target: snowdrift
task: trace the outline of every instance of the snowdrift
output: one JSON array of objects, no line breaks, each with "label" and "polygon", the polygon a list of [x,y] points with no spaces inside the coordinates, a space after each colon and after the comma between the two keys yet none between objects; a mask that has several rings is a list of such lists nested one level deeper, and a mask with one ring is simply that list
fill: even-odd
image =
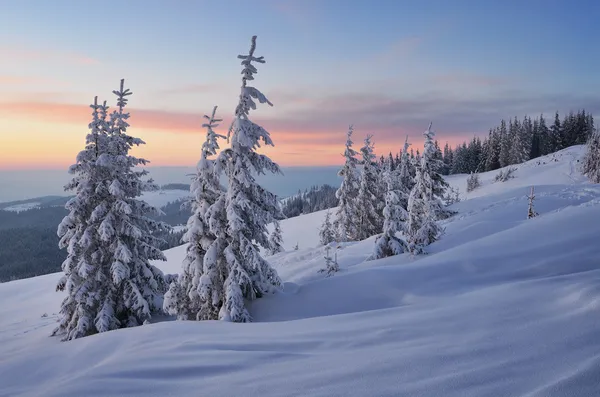
[{"label": "snowdrift", "polygon": [[[600,244],[600,186],[587,184],[576,169],[583,148],[576,147],[518,166],[515,178],[503,183],[492,183],[495,172],[480,175],[484,186],[466,195],[454,207],[458,214],[444,223],[446,231],[442,239],[429,247],[429,255],[413,258],[407,255],[366,262],[374,240],[345,244],[337,251],[341,271],[329,279],[316,272],[324,265],[324,247],[318,247],[317,232],[325,211],[282,221],[286,251],[268,258],[286,283],[283,292],[252,302],[249,309],[257,322],[249,324],[162,321],[136,328],[114,331],[64,343],[48,336],[53,329],[62,294],[53,292],[58,273],[0,285],[0,392],[0,396],[368,396],[600,396]],[[167,250],[168,263],[158,265],[167,273],[178,273],[186,247]],[[527,220],[527,195],[530,185],[536,185],[538,218]],[[448,178],[464,193],[467,175]]]}]

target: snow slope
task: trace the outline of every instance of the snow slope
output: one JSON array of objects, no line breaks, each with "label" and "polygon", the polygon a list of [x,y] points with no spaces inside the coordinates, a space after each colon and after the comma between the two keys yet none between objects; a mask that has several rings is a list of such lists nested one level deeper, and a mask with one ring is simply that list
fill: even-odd
[{"label": "snow slope", "polygon": [[[325,211],[282,221],[286,251],[269,258],[286,283],[284,292],[252,302],[250,308],[256,323],[246,324],[164,321],[131,329],[114,331],[65,343],[49,337],[62,296],[53,289],[57,274],[0,284],[0,298],[5,304],[0,307],[0,396],[438,396],[442,397],[487,396],[600,396],[600,244],[600,186],[585,183],[575,167],[582,148],[572,148],[557,154],[558,161],[521,164],[513,181],[491,184],[495,172],[480,175],[485,185],[454,206],[459,214],[445,222],[446,236],[430,247],[430,255],[414,258],[405,255],[366,263],[374,239],[344,245],[337,252],[342,271],[329,279],[318,273],[325,248],[317,246],[317,231]],[[178,273],[185,246],[167,251],[168,263],[159,265],[166,273]],[[536,184],[538,218],[527,221],[527,192],[531,184]],[[453,176],[450,183],[466,187],[466,176]],[[298,241],[300,250],[290,250]]]},{"label": "snow slope", "polygon": [[26,211],[32,209],[39,208],[41,204],[40,202],[30,202],[28,203],[18,204],[6,207],[0,210],[2,210],[12,212],[16,212],[18,213],[24,211]]}]

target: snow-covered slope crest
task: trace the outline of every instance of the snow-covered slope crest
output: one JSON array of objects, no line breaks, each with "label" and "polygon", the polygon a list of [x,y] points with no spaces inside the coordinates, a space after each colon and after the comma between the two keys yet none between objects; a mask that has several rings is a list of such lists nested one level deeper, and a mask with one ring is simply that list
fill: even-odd
[{"label": "snow-covered slope crest", "polygon": [[[323,266],[324,247],[316,247],[316,234],[325,211],[282,221],[286,251],[269,258],[286,283],[285,291],[253,302],[249,309],[257,322],[249,324],[165,321],[130,329],[109,332],[65,343],[49,337],[62,294],[52,291],[58,274],[0,284],[0,297],[5,304],[0,307],[0,396],[118,396],[241,396],[528,396],[600,396],[600,247],[596,242],[600,231],[600,186],[586,184],[575,174],[577,181],[554,183],[541,177],[568,168],[567,156],[558,162],[522,169],[501,188],[483,185],[479,194],[454,205],[459,213],[445,223],[446,236],[431,246],[428,256],[413,258],[405,255],[364,263],[373,246],[373,239],[344,245],[337,252],[342,271],[327,279],[316,271]],[[167,273],[179,272],[185,246],[166,251],[170,262],[160,265]],[[532,181],[536,184],[538,217],[528,221],[526,192]],[[291,249],[298,241],[300,250]]]}]

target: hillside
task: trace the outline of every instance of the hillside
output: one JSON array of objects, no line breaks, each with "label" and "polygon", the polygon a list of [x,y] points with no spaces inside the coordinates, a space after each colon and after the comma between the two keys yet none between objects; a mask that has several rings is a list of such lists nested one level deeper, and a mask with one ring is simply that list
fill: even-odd
[{"label": "hillside", "polygon": [[[24,201],[0,204],[0,283],[6,281],[46,274],[59,271],[62,263],[66,257],[66,252],[58,248],[57,226],[68,212],[64,206],[69,197],[55,197],[49,196]],[[172,225],[176,225],[186,221],[189,216],[189,210],[181,210],[181,200],[189,196],[189,192],[178,189],[166,189],[156,192],[147,192],[143,194],[142,198],[153,205],[158,206],[164,212],[157,219]],[[172,247],[174,243],[170,241],[165,247]],[[176,239],[168,238],[178,243]]]},{"label": "hillside", "polygon": [[[430,247],[428,255],[414,258],[407,255],[366,262],[375,238],[343,245],[337,252],[341,271],[329,279],[317,272],[323,265],[324,247],[318,247],[318,232],[325,210],[281,221],[286,251],[268,258],[285,282],[285,291],[253,302],[249,309],[257,322],[249,324],[163,321],[131,329],[113,331],[65,343],[50,337],[63,294],[53,292],[59,273],[0,284],[0,300],[12,303],[0,306],[0,396],[242,396],[430,396],[451,397],[510,396],[600,396],[600,246],[596,243],[600,230],[600,186],[587,184],[577,170],[583,147],[575,147],[516,166],[515,178],[503,183],[491,183],[497,171],[480,175],[484,186],[466,195],[466,175],[449,176],[448,181],[461,190],[462,201],[452,206],[459,213],[445,222],[445,235]],[[168,262],[156,264],[167,273],[178,273],[185,250],[183,246],[166,251]],[[531,185],[536,186],[538,218],[527,220],[527,194]]]}]

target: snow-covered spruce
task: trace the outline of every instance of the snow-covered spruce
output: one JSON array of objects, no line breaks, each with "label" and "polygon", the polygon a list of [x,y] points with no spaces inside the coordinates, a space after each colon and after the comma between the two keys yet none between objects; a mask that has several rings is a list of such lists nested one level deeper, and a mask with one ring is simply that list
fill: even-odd
[{"label": "snow-covered spruce", "polygon": [[467,192],[470,192],[476,189],[481,186],[480,185],[479,174],[475,172],[471,172],[467,180]]},{"label": "snow-covered spruce", "polygon": [[528,195],[528,219],[534,218],[535,217],[539,215],[535,210],[534,207],[535,194],[534,193],[534,188],[532,185],[530,195]]},{"label": "snow-covered spruce", "polygon": [[374,163],[375,157],[373,147],[371,140],[372,136],[368,135],[364,141],[364,145],[361,149],[362,161],[361,159],[362,169],[359,182],[359,189],[355,207],[357,211],[357,231],[356,240],[363,240],[381,232],[383,225],[383,220],[381,215],[381,211],[378,211],[379,206],[379,188],[377,184],[378,179],[377,174],[377,170]]},{"label": "snow-covered spruce", "polygon": [[331,276],[335,273],[339,271],[339,265],[337,261],[337,248],[333,258],[332,258],[330,253],[331,247],[327,245],[326,249],[326,253],[324,257],[325,261],[325,268],[320,269],[318,272],[321,273],[325,273],[327,278]]},{"label": "snow-covered spruce", "polygon": [[280,252],[283,252],[283,240],[281,227],[280,222],[276,220],[274,223],[274,229],[269,238],[269,247],[268,251],[270,255],[274,255]]},{"label": "snow-covered spruce", "polygon": [[[449,185],[444,179],[440,172],[443,167],[443,162],[436,155],[437,150],[433,139],[435,134],[431,128],[433,123],[430,123],[429,127],[423,134],[425,138],[423,154],[418,163],[424,173],[427,173],[428,180],[431,180],[432,196],[430,200],[430,206],[436,220],[446,219],[455,213],[447,208],[446,209],[441,200],[445,193]],[[425,168],[422,164],[426,164]],[[415,181],[416,184],[416,176]]]},{"label": "snow-covered spruce", "polygon": [[329,210],[326,212],[326,216],[322,225],[319,231],[319,240],[321,245],[327,245],[330,243],[335,241],[335,232],[331,220],[331,214]]},{"label": "snow-covered spruce", "polygon": [[414,184],[414,180],[415,168],[410,156],[409,149],[410,145],[407,135],[403,148],[398,169],[398,175],[400,196],[399,197],[400,203],[406,211],[408,207],[408,198]]},{"label": "snow-covered spruce", "polygon": [[[189,243],[183,263],[182,271],[176,282],[171,283],[163,303],[163,310],[172,315],[177,315],[178,319],[185,320],[209,320],[218,318],[219,305],[213,304],[212,288],[203,287],[201,283],[205,274],[211,274],[213,264],[204,255],[215,240],[214,234],[210,231],[207,213],[210,206],[214,204],[224,191],[214,170],[214,162],[209,158],[215,155],[219,147],[217,138],[226,138],[217,134],[214,130],[222,120],[215,117],[217,107],[215,106],[210,116],[206,115],[203,117],[208,121],[201,126],[206,129],[206,138],[201,149],[201,157],[197,165],[196,173],[190,187],[192,213],[187,223],[187,230],[183,237],[184,242]],[[217,301],[220,301],[220,295],[215,293]],[[207,275],[204,280],[211,277]]]},{"label": "snow-covered spruce", "polygon": [[585,156],[583,160],[582,169],[582,173],[588,177],[593,183],[600,183],[600,128],[596,128],[589,138],[587,143]]},{"label": "snow-covered spruce", "polygon": [[102,172],[96,163],[100,154],[106,150],[108,125],[106,119],[107,105],[98,105],[97,96],[91,106],[93,121],[87,126],[90,130],[86,138],[86,147],[77,155],[76,163],[69,168],[69,173],[75,176],[65,187],[65,191],[75,191],[75,196],[66,203],[65,207],[69,212],[58,226],[59,248],[67,250],[67,257],[62,264],[63,275],[59,281],[56,290],[67,290],[67,296],[62,303],[59,324],[52,334],[66,334],[64,339],[72,339],[92,333],[96,316],[95,310],[85,304],[90,294],[95,306],[99,306],[98,290],[103,288],[102,282],[94,277],[97,273],[102,275],[101,265],[95,263],[103,252],[101,242],[89,221],[95,206],[103,202],[107,194]]},{"label": "snow-covered spruce", "polygon": [[[262,127],[252,122],[248,117],[250,110],[256,108],[255,100],[272,105],[258,89],[247,85],[247,82],[253,80],[257,70],[253,63],[265,63],[263,57],[254,57],[257,36],[253,36],[249,55],[238,55],[243,67],[241,92],[233,121],[228,136],[232,146],[222,151],[217,159],[217,168],[224,171],[228,179],[228,188],[223,202],[218,204],[225,210],[227,222],[226,240],[221,242],[212,254],[216,261],[224,259],[226,263],[226,277],[224,281],[224,301],[219,314],[219,319],[236,322],[251,322],[251,317],[245,306],[245,299],[252,300],[279,289],[283,284],[276,272],[260,254],[259,246],[269,249],[268,235],[266,225],[281,217],[280,205],[275,195],[267,191],[256,182],[255,175],[267,172],[281,173],[279,166],[265,155],[256,152],[262,141],[265,145],[274,146],[269,133]],[[226,234],[220,230],[214,230],[211,224],[211,229],[216,234]]]},{"label": "snow-covered spruce", "polygon": [[[105,121],[106,107],[99,109],[98,125],[102,125],[106,132],[91,134],[98,138],[97,150],[90,151],[88,146],[78,157],[78,163],[70,169],[78,175],[68,187],[76,190],[77,196],[66,206],[72,211],[59,226],[60,245],[73,253],[63,266],[65,275],[57,288],[67,290],[67,296],[62,305],[60,323],[53,333],[63,335],[64,341],[119,328],[141,325],[160,309],[162,297],[167,287],[161,271],[151,264],[149,260],[166,260],[158,246],[160,241],[151,233],[169,228],[166,224],[152,220],[147,215],[157,214],[158,210],[137,198],[145,191],[158,189],[150,180],[142,180],[148,172],[134,168],[148,164],[147,160],[130,156],[129,149],[145,143],[140,139],[127,135],[129,113],[123,111],[131,91],[125,89],[122,79],[120,89],[112,92],[117,96],[118,109],[111,114],[109,125]],[[84,176],[83,158],[93,156],[86,166],[88,177]],[[71,228],[83,230],[80,236],[70,232]],[[79,207],[82,211],[76,214],[75,207]]]},{"label": "snow-covered spruce", "polygon": [[351,124],[348,130],[344,153],[345,163],[341,170],[337,174],[343,178],[340,187],[336,193],[338,200],[338,208],[334,224],[337,234],[337,239],[342,242],[356,240],[358,232],[356,225],[357,209],[355,200],[358,195],[359,184],[356,169],[359,160],[356,157],[357,153],[352,147],[353,143],[352,139],[353,127]]},{"label": "snow-covered spruce", "polygon": [[[429,152],[428,148],[431,145],[426,145],[424,152],[419,165],[416,169],[415,185],[411,191],[408,202],[408,209],[409,215],[406,230],[408,248],[413,255],[425,253],[425,247],[430,244],[436,241],[442,232],[442,228],[435,222],[438,218],[437,213],[443,206],[440,200],[435,194],[435,187],[436,183],[432,176],[434,172],[431,168]],[[424,134],[427,142],[432,134],[431,125]]]},{"label": "snow-covered spruce", "polygon": [[405,231],[405,223],[408,218],[408,213],[402,206],[400,197],[404,194],[398,185],[400,179],[394,171],[388,165],[388,169],[384,173],[384,178],[387,190],[386,193],[385,207],[383,211],[384,220],[383,229],[383,233],[376,239],[374,249],[370,259],[379,259],[390,256],[402,254],[407,251],[408,247],[405,241],[398,237],[397,233]]}]

